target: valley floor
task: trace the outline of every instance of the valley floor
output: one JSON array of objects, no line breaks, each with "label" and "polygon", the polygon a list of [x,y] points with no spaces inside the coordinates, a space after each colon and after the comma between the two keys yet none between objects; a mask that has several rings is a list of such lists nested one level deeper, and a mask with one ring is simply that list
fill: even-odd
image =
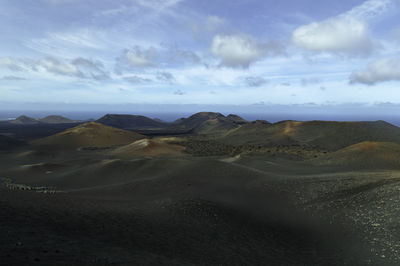
[{"label": "valley floor", "polygon": [[400,171],[393,169],[369,169],[317,165],[309,161],[293,160],[283,156],[258,155],[228,156],[182,156],[119,158],[108,155],[101,150],[85,150],[78,152],[49,153],[21,151],[1,154],[0,215],[0,265],[355,265],[400,265]]}]

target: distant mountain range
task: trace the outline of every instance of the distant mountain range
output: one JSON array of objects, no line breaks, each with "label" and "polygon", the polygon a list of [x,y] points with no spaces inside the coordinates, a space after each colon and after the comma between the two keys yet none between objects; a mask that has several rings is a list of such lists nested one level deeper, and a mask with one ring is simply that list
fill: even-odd
[{"label": "distant mountain range", "polygon": [[39,119],[32,118],[24,115],[20,116],[14,120],[10,120],[9,122],[13,124],[29,125],[30,124],[38,124],[42,123],[49,124],[54,124],[71,123],[75,123],[80,122],[82,121],[68,119],[62,116],[56,115],[52,115]]},{"label": "distant mountain range", "polygon": [[[313,121],[304,122],[294,121],[283,121],[273,124],[263,120],[247,121],[239,116],[231,114],[225,117],[222,113],[207,112],[200,112],[186,118],[182,118],[172,122],[166,122],[138,115],[107,114],[89,126],[94,129],[90,133],[93,138],[104,131],[125,135],[129,132],[143,134],[149,136],[156,133],[167,135],[184,134],[210,137],[215,141],[224,145],[236,146],[251,145],[259,147],[276,146],[298,146],[317,147],[325,150],[334,151],[365,141],[400,143],[400,128],[383,121],[361,122],[347,122]],[[71,123],[71,127],[76,126],[76,121],[60,116],[53,115],[40,119],[36,119],[25,116],[21,116],[14,120],[6,123],[13,125],[35,126],[35,130],[45,125],[50,128],[49,132],[65,130],[65,127],[57,127],[58,124],[66,124]],[[107,140],[102,137],[97,144],[104,141],[105,145],[112,145],[125,142]],[[73,129],[67,129],[63,134],[67,136],[73,133]],[[120,136],[111,135],[107,138],[118,140]],[[122,130],[117,133],[110,128]],[[137,134],[133,139],[140,139]],[[128,142],[132,139],[127,137]]]}]

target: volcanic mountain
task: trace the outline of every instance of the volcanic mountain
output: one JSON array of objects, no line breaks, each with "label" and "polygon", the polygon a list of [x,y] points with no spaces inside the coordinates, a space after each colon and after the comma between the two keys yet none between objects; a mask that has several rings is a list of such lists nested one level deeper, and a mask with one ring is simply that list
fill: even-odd
[{"label": "volcanic mountain", "polygon": [[20,116],[14,120],[10,121],[13,124],[23,125],[27,125],[42,124],[42,123],[49,124],[55,124],[72,123],[76,123],[80,121],[78,121],[69,119],[62,116],[56,115],[50,115],[43,118],[39,119],[32,118],[24,115]]},{"label": "volcanic mountain", "polygon": [[164,122],[157,121],[144,116],[136,115],[126,115],[112,114],[108,114],[95,121],[105,125],[114,127],[122,129],[136,129],[141,128],[139,129],[152,128],[161,128],[167,126],[168,124]]},{"label": "volcanic mountain", "polygon": [[191,130],[193,133],[204,134],[222,134],[227,132],[232,129],[236,128],[238,125],[247,123],[247,121],[240,117],[236,115],[228,115],[226,118],[222,113],[204,112],[199,112],[187,118],[180,119],[174,122],[176,125],[187,130]]},{"label": "volcanic mountain", "polygon": [[36,146],[44,146],[49,148],[66,149],[74,149],[82,147],[107,147],[127,144],[146,137],[139,134],[129,131],[119,129],[107,126],[94,122],[89,122],[66,130],[57,134],[41,139],[33,141],[32,144]]},{"label": "volcanic mountain", "polygon": [[23,115],[20,116],[14,120],[11,121],[11,123],[16,124],[38,124],[41,122],[36,119]]}]

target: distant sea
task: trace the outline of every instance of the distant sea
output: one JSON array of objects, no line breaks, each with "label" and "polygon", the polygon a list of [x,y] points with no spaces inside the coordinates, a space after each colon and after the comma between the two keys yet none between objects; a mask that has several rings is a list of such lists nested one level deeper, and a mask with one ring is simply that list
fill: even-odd
[{"label": "distant sea", "polygon": [[[314,120],[337,121],[370,121],[383,120],[400,127],[400,116],[396,115],[378,114],[374,115],[352,114],[319,114],[317,113],[313,114],[291,113],[241,113],[239,112],[234,114],[236,114],[250,121],[257,120],[266,120],[273,123],[285,120],[308,121]],[[59,115],[76,120],[85,120],[92,119],[96,120],[106,114],[100,111],[82,112],[60,112],[38,111],[0,111],[0,120],[11,120],[21,115],[29,116],[35,118],[42,118],[49,115]],[[146,112],[136,112],[134,113],[124,113],[127,114],[133,114],[146,116],[152,118],[157,118],[165,121],[170,122],[183,117],[188,117],[194,113],[182,112],[183,113],[175,112],[160,112],[156,113]],[[224,115],[228,115],[228,113],[223,113]]]}]

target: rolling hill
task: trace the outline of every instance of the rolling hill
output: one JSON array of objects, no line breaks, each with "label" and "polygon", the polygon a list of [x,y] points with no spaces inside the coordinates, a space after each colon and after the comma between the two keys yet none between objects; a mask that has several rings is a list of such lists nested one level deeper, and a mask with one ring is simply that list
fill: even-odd
[{"label": "rolling hill", "polygon": [[384,168],[400,168],[400,144],[389,142],[376,142],[364,141],[344,148],[332,153],[326,155],[313,161],[320,165],[328,165],[341,167],[346,166],[361,167],[364,169],[371,168],[375,169]]},{"label": "rolling hill", "polygon": [[145,138],[145,137],[139,134],[129,131],[119,129],[107,126],[94,122],[89,122],[66,130],[57,134],[41,139],[30,142],[36,146],[43,146],[54,149],[75,149],[83,147],[107,147],[128,144],[137,140]]},{"label": "rolling hill", "polygon": [[52,124],[70,123],[75,123],[80,121],[78,121],[69,119],[62,116],[56,115],[51,115],[37,120],[43,123]]},{"label": "rolling hill", "polygon": [[302,122],[294,121],[283,121],[274,124],[255,122],[243,125],[236,129],[230,131],[222,138],[219,141],[230,144],[237,145],[249,144],[262,145],[301,145],[315,147],[330,150],[338,150],[347,146],[364,141],[368,141],[391,142],[400,143],[400,128],[383,121],[365,122],[339,122],[317,121]]}]

